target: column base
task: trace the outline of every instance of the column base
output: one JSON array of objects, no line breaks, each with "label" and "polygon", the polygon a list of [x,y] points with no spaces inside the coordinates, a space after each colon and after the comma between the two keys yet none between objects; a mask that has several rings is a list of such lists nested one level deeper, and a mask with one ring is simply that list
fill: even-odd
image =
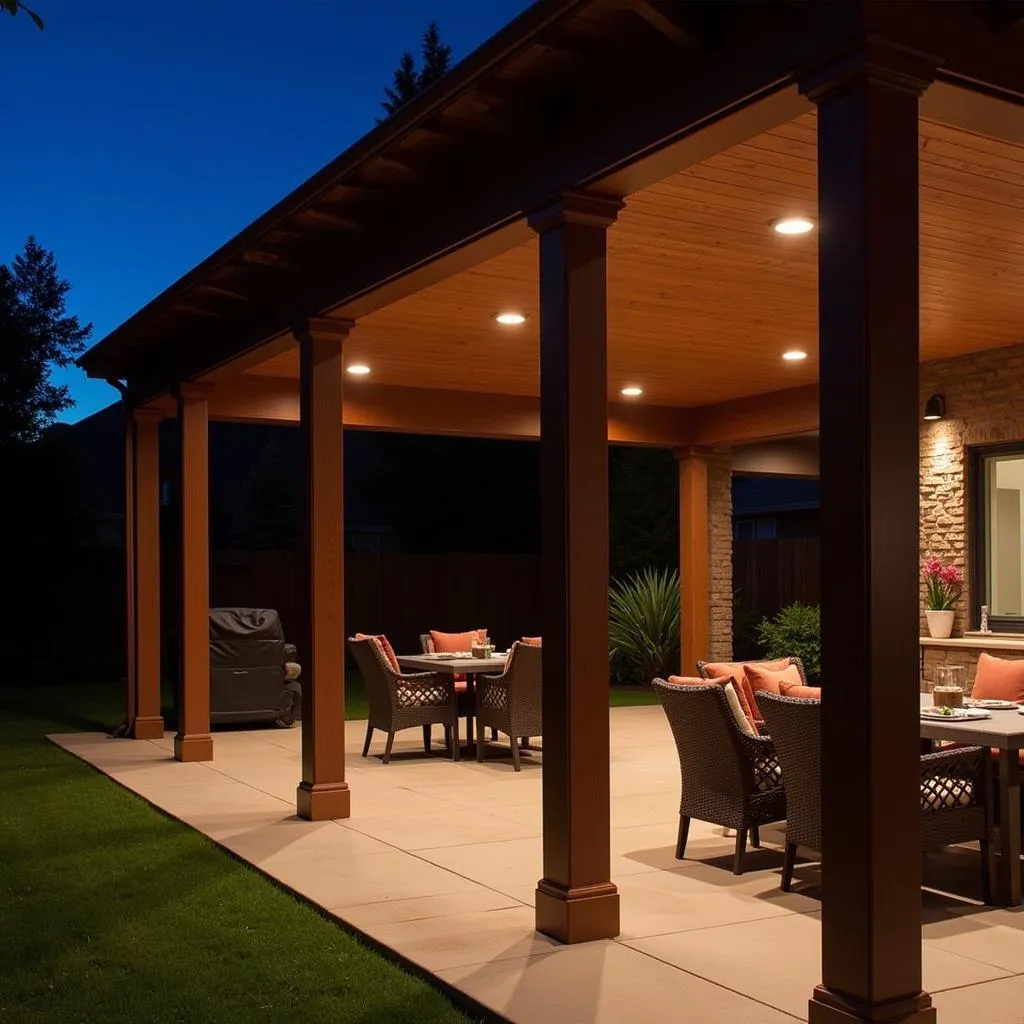
[{"label": "column base", "polygon": [[130,734],[133,739],[143,740],[162,739],[164,734],[164,722],[162,716],[137,716],[134,721]]},{"label": "column base", "polygon": [[880,1003],[862,1001],[818,985],[809,1003],[809,1024],[935,1024],[938,1016],[929,996],[926,992]]},{"label": "column base", "polygon": [[350,790],[346,782],[334,783],[310,783],[302,780],[297,788],[296,798],[297,816],[312,821],[330,820],[350,817],[351,812],[350,799]]},{"label": "column base", "polygon": [[212,735],[208,734],[176,735],[174,741],[174,756],[176,760],[184,762],[212,761],[214,757]]},{"label": "column base", "polygon": [[536,930],[564,943],[571,944],[618,936],[620,930],[619,895],[616,886],[609,882],[567,890],[543,878],[538,883],[535,898]]}]

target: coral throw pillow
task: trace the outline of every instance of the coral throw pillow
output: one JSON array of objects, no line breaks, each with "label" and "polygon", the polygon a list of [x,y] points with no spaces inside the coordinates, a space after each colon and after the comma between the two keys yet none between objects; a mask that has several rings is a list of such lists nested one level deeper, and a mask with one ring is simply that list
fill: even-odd
[{"label": "coral throw pillow", "polygon": [[790,665],[780,671],[770,669],[762,665],[755,665],[747,663],[743,668],[746,678],[755,696],[759,690],[766,690],[776,694],[781,694],[781,686],[785,684],[800,686],[804,684],[798,669],[795,665]]},{"label": "coral throw pillow", "polygon": [[971,696],[976,699],[995,699],[1024,703],[1024,660],[1014,660],[998,658],[983,652],[979,658],[975,680]]},{"label": "coral throw pillow", "polygon": [[376,635],[358,633],[354,635],[356,640],[364,640],[368,639],[376,642],[394,671],[400,674],[401,672],[395,653],[391,645],[386,636],[382,634]]},{"label": "coral throw pillow", "polygon": [[780,683],[780,691],[782,696],[801,698],[821,699],[821,687],[808,686],[800,684],[794,684],[787,681]]},{"label": "coral throw pillow", "polygon": [[[747,663],[743,662],[727,663],[705,663],[703,667],[705,673],[709,678],[732,677],[736,679],[744,678],[744,668]],[[784,670],[792,665],[789,657],[771,661],[757,662],[758,667],[777,672]]]},{"label": "coral throw pillow", "polygon": [[706,686],[713,683],[724,687],[730,684],[734,684],[735,693],[740,707],[747,720],[748,724],[756,731],[758,722],[762,721],[755,710],[752,701],[748,700],[744,687],[736,684],[736,680],[731,677],[727,678],[719,677],[710,680],[701,678],[693,677],[670,676],[667,681],[671,684],[681,686]]},{"label": "coral throw pillow", "polygon": [[466,652],[470,651],[473,643],[479,640],[482,634],[483,630],[472,630],[461,633],[447,633],[431,630],[430,634],[436,652],[443,653]]},{"label": "coral throw pillow", "polygon": [[542,646],[542,637],[538,636],[534,637],[527,637],[525,636],[521,638],[521,643],[531,646]]}]

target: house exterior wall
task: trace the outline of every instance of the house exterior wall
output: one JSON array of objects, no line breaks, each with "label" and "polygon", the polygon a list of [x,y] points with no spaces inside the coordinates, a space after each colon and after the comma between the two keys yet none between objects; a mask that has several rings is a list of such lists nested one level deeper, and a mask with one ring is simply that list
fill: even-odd
[{"label": "house exterior wall", "polygon": [[[969,555],[968,446],[1024,440],[1024,344],[923,364],[921,368],[921,410],[931,394],[943,394],[946,405],[946,419],[929,423],[922,421],[920,452],[920,551],[922,559],[933,555],[962,567],[966,577],[964,591],[957,605],[954,636],[978,626],[970,617],[977,614],[981,599],[970,576]],[[922,635],[927,635],[924,613],[924,589],[922,583],[921,616]],[[926,658],[926,679],[929,663]]]},{"label": "house exterior wall", "polygon": [[709,461],[708,470],[709,588],[709,656],[712,661],[732,660],[733,571],[732,566],[732,465],[730,449],[716,449]]}]

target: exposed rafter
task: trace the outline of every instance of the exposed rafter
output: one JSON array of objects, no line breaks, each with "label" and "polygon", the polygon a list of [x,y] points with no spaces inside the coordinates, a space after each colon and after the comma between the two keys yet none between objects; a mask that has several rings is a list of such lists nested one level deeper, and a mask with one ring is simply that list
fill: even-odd
[{"label": "exposed rafter", "polygon": [[317,221],[345,231],[358,232],[364,230],[364,225],[347,217],[335,212],[333,208],[325,206],[315,206],[307,209],[303,212],[309,219]]},{"label": "exposed rafter", "polygon": [[220,312],[213,308],[198,305],[180,301],[172,304],[171,310],[176,313],[180,313],[207,318],[218,318],[222,316]]},{"label": "exposed rafter", "polygon": [[240,258],[242,262],[256,264],[278,270],[282,270],[292,273],[301,273],[303,268],[296,264],[289,261],[276,252],[259,248],[248,248],[242,253]]},{"label": "exposed rafter", "polygon": [[665,10],[663,5],[659,5],[651,0],[628,0],[628,7],[652,27],[672,42],[681,47],[690,49],[696,45],[695,39],[670,15]]},{"label": "exposed rafter", "polygon": [[195,285],[193,289],[195,292],[207,293],[242,302],[248,302],[252,301],[250,296],[241,291],[217,284],[206,282],[200,282]]}]

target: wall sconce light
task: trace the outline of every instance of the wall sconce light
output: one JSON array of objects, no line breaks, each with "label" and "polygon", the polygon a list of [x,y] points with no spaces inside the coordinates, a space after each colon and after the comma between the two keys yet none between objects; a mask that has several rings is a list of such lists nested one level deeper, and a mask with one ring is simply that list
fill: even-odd
[{"label": "wall sconce light", "polygon": [[945,400],[943,395],[937,394],[933,394],[927,401],[924,412],[924,420],[929,421],[942,420],[945,416]]}]

